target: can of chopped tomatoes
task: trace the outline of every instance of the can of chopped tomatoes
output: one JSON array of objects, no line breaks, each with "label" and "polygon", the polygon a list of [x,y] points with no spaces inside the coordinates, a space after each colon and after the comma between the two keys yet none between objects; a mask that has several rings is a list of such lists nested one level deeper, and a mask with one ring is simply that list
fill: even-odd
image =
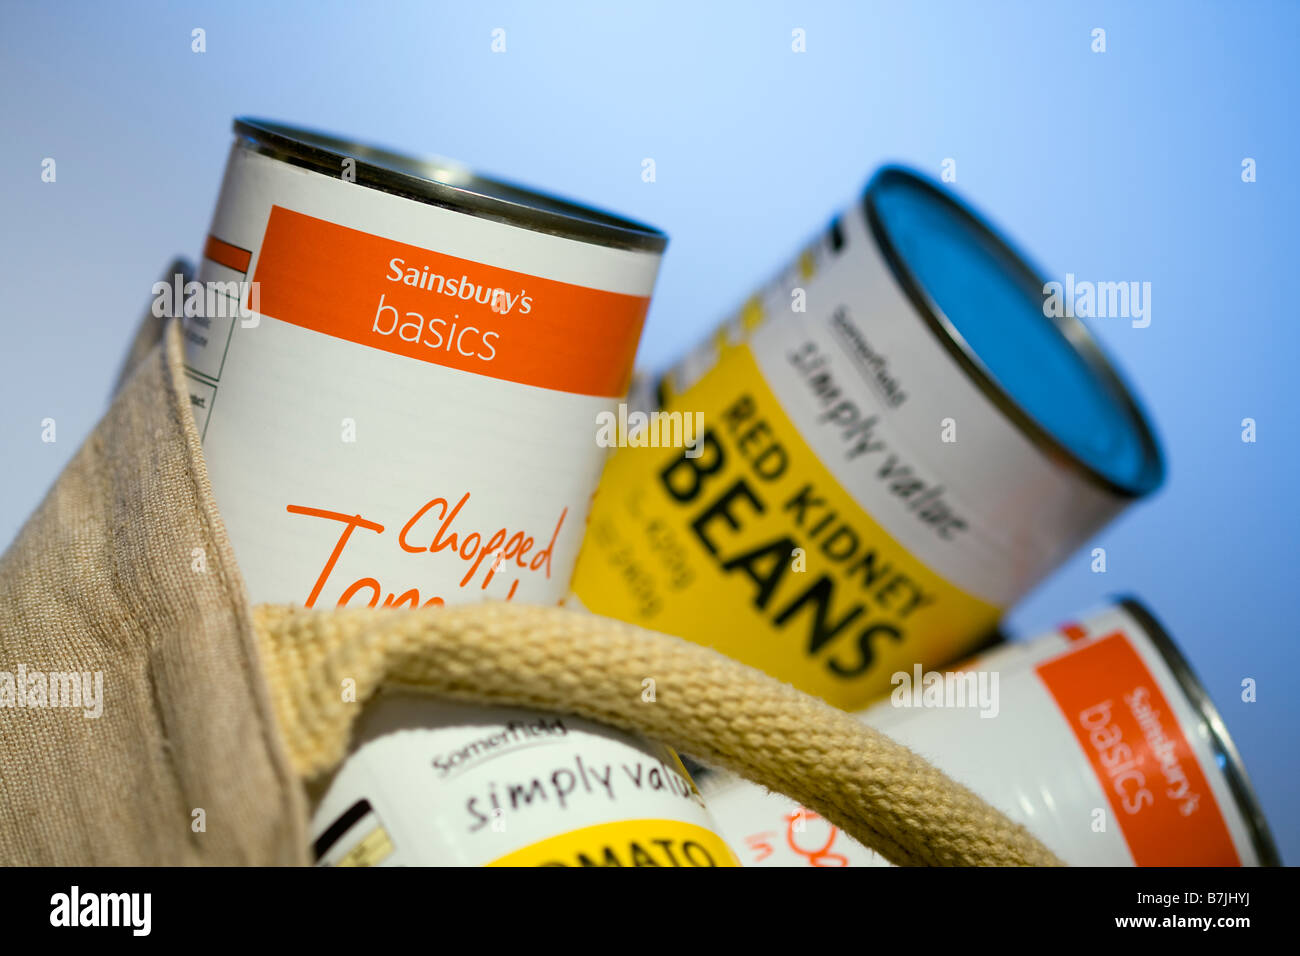
[{"label": "can of chopped tomatoes", "polygon": [[606,450],[594,441],[596,415],[613,408],[628,390],[635,353],[666,237],[650,227],[469,172],[444,161],[419,160],[309,131],[246,119],[236,121],[234,143],[198,275],[203,302],[185,302],[185,362],[214,494],[253,601],[291,602],[311,606],[414,607],[487,597],[553,604],[565,594]]}]

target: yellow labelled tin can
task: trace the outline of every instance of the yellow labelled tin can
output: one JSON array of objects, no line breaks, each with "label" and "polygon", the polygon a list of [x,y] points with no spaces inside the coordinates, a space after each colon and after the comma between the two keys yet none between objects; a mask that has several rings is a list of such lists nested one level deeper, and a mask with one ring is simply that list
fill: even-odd
[{"label": "yellow labelled tin can", "polygon": [[1004,610],[1136,497],[1155,489],[1163,475],[1160,453],[1141,412],[1077,319],[1048,316],[1038,274],[983,222],[936,186],[910,173],[889,167],[873,179],[862,202],[849,210],[774,283],[747,302],[736,319],[660,381],[662,412],[702,416],[703,432],[686,448],[620,447],[606,467],[575,574],[574,601],[590,610],[710,645],[844,708],[857,708],[888,691],[890,673],[951,662],[978,646]]}]

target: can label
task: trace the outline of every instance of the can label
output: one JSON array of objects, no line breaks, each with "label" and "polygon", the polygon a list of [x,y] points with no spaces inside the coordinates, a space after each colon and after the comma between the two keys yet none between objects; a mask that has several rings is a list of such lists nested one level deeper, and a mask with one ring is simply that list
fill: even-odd
[{"label": "can label", "polygon": [[[1024,645],[1013,645],[971,661],[969,671],[1000,671],[1000,699],[997,717],[987,721],[975,709],[913,708],[882,702],[863,713],[861,719],[904,744],[1026,826],[1063,860],[1072,865],[1231,866],[1259,863],[1246,821],[1207,741],[1206,717],[1194,707],[1139,622],[1118,606]],[[701,785],[721,829],[746,865],[825,866],[887,865],[885,861],[812,812],[731,775],[710,774]]]},{"label": "can label", "polygon": [[1177,865],[1238,866],[1241,862],[1216,797],[1180,722],[1179,716],[1140,654],[1123,632],[1117,631],[1036,667],[1036,673],[1072,730],[1101,787],[1135,866]]},{"label": "can label", "polygon": [[624,394],[660,256],[567,239],[420,202],[305,170],[235,144],[198,278],[204,283],[239,283],[250,318],[188,315],[185,325],[187,372],[214,493],[253,600],[324,606],[425,606],[481,597],[551,603],[564,596],[604,452],[594,441],[595,417]]},{"label": "can label", "polygon": [[1119,502],[1047,456],[970,380],[909,302],[890,271],[857,207],[821,242],[743,311],[732,327],[666,379],[666,408],[704,414],[703,448],[687,453],[640,448],[619,449],[607,467],[575,578],[574,597],[590,610],[703,642],[845,708],[858,708],[887,691],[893,671],[950,662],[972,649],[1004,609],[1121,507]]},{"label": "can label", "polygon": [[701,796],[673,752],[577,718],[510,709],[462,707],[408,695],[386,694],[369,707],[358,728],[360,743],[330,785],[317,810],[315,852],[321,865],[426,865],[703,867],[739,865],[734,855],[714,830]]}]

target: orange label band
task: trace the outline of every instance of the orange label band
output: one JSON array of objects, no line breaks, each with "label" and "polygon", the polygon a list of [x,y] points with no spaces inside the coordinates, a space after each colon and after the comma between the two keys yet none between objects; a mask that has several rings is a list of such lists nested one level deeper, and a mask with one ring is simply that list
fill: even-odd
[{"label": "orange label band", "polygon": [[209,235],[205,243],[204,256],[212,261],[238,272],[247,272],[251,259],[251,252],[224,241],[215,236]]},{"label": "orange label band", "polygon": [[649,299],[584,287],[499,268],[409,245],[273,205],[256,269],[260,313],[280,321],[399,355],[494,378],[578,394],[615,398],[626,393]]},{"label": "orange label band", "polygon": [[1037,666],[1036,670],[1070,725],[1094,771],[1137,866],[1240,866],[1240,861],[1217,802],[1175,714],[1142,659],[1123,634],[1116,632]]}]

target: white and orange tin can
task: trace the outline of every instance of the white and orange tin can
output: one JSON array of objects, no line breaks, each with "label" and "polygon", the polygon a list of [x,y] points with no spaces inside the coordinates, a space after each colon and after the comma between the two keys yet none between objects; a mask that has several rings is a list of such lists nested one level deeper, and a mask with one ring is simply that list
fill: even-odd
[{"label": "white and orange tin can", "polygon": [[[944,674],[916,670],[894,674],[892,696],[860,714],[862,720],[906,745],[1026,827],[1069,865],[1205,866],[1276,865],[1280,859],[1238,753],[1214,705],[1169,636],[1150,613],[1134,599],[1125,600],[1029,642],[1004,645]],[[723,772],[702,772],[699,783],[721,830],[746,866],[880,866],[885,861],[812,812],[783,797]]]},{"label": "white and orange tin can", "polygon": [[[565,597],[605,453],[596,440],[596,421],[624,396],[666,237],[653,228],[464,170],[265,121],[240,119],[198,276],[208,308],[186,309],[186,368],[214,495],[253,601],[315,606],[424,607],[491,599],[555,605]],[[431,753],[473,746],[476,739],[519,732],[531,745],[485,767],[505,780],[524,774],[526,763],[579,759],[665,778],[671,765],[641,742],[570,719],[401,700],[388,695],[369,706],[358,748],[330,782],[314,825],[337,836],[326,861],[483,863],[502,858],[524,863],[528,846],[575,829],[617,824],[616,858],[635,856],[628,846],[677,837],[698,847],[708,820],[687,776],[601,803],[541,802],[491,819],[487,842],[455,804],[470,783],[492,789],[465,766],[450,776],[429,777]],[[360,850],[337,833],[339,822],[360,806],[387,825],[367,828]],[[735,862],[715,837],[710,859]]]},{"label": "white and orange tin can", "polygon": [[213,490],[253,601],[291,602],[309,606],[424,606],[485,597],[552,604],[564,596],[605,452],[594,440],[596,416],[624,396],[666,237],[654,229],[468,173],[449,164],[419,161],[310,132],[241,119],[197,280],[239,288],[247,317],[186,317],[186,363]]}]

